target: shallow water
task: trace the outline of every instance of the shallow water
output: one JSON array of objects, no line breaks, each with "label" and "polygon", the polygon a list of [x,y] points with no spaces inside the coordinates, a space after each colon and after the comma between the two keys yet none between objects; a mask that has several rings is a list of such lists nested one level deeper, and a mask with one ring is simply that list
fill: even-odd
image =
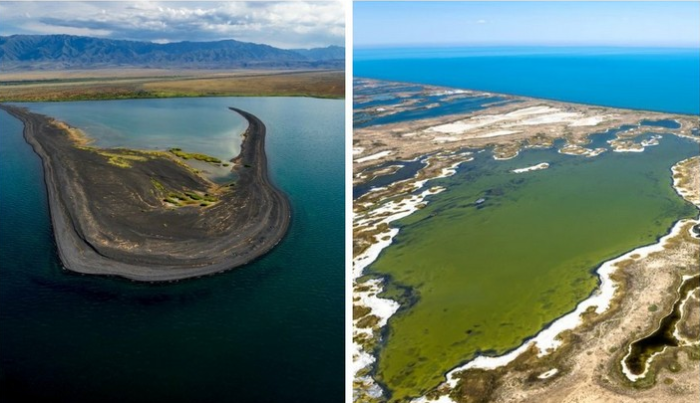
[{"label": "shallow water", "polygon": [[417,159],[410,161],[390,161],[376,166],[372,168],[372,172],[386,167],[397,165],[402,166],[397,171],[391,174],[381,175],[366,182],[355,186],[353,186],[353,198],[355,199],[360,197],[367,193],[374,188],[377,188],[389,185],[396,182],[412,178],[416,175],[419,170],[425,167],[425,164],[422,159]]},{"label": "shallow water", "polygon": [[681,127],[681,126],[677,121],[668,119],[660,120],[649,120],[645,119],[640,122],[640,124],[646,126],[659,127],[673,129],[677,129]]},{"label": "shallow water", "polygon": [[[439,117],[462,113],[473,112],[484,109],[487,105],[497,103],[504,104],[516,101],[497,96],[479,96],[461,94],[457,95],[448,93],[439,94],[429,92],[423,85],[406,86],[400,83],[383,82],[378,86],[356,86],[355,97],[359,97],[354,104],[353,125],[355,129],[375,125],[382,125],[405,121]],[[399,110],[398,112],[380,116],[374,114],[379,108],[386,108],[406,103],[411,105],[404,110]],[[365,96],[369,96],[370,101],[360,102]],[[356,84],[362,80],[355,80]],[[413,94],[406,96],[408,92]]]},{"label": "shallow water", "polygon": [[247,127],[246,121],[238,114],[228,110],[228,106],[237,106],[240,100],[233,98],[172,98],[162,99],[63,102],[17,103],[35,112],[43,114],[65,121],[89,134],[95,141],[95,146],[106,147],[125,147],[154,150],[166,150],[170,148],[179,147],[189,151],[208,154],[227,161],[240,152],[241,134]]},{"label": "shallow water", "polygon": [[[670,168],[676,161],[698,154],[697,144],[672,136],[664,136],[659,146],[649,147],[642,153],[616,153],[609,151],[595,158],[561,155],[554,149],[525,151],[512,160],[494,162],[489,153],[477,153],[475,161],[463,163],[454,176],[430,182],[429,186],[442,185],[448,190],[430,198],[427,207],[396,223],[401,229],[394,242],[368,270],[371,275],[388,276],[386,295],[399,300],[403,308],[389,321],[388,334],[379,355],[377,377],[398,398],[420,395],[440,383],[445,372],[479,353],[500,355],[516,347],[555,319],[572,310],[596,288],[597,278],[592,272],[600,263],[639,246],[655,242],[680,218],[697,216],[696,209],[677,195],[672,188]],[[533,165],[548,161],[550,168],[515,175],[510,170]],[[613,132],[593,137],[593,145],[603,145]],[[482,197],[485,203],[474,205]]]},{"label": "shallow water", "polygon": [[[264,402],[317,402],[340,401],[344,398],[344,110],[343,101],[296,98],[221,98],[187,100],[188,104],[236,106],[258,115],[268,127],[267,151],[272,179],[291,198],[293,217],[289,233],[271,253],[249,265],[227,273],[179,283],[158,285],[139,284],[112,278],[84,276],[61,271],[53,240],[40,161],[21,137],[22,124],[0,110],[0,268],[0,401],[21,395],[23,401],[80,402],[216,402],[239,401]],[[111,103],[99,101],[87,104],[89,111]],[[171,112],[182,115],[182,108]]]},{"label": "shallow water", "polygon": [[359,128],[374,125],[381,125],[395,123],[410,120],[433,118],[461,113],[473,112],[484,109],[485,105],[497,102],[507,103],[506,98],[496,97],[465,97],[457,100],[441,103],[437,106],[432,107],[420,106],[420,104],[415,105],[411,109],[384,116],[380,116],[367,121],[359,121],[353,126]]},{"label": "shallow water", "polygon": [[[200,153],[213,156],[223,161],[229,161],[240,153],[241,135],[247,127],[247,122],[238,114],[228,109],[229,106],[237,106],[237,100],[230,98],[172,98],[170,99],[158,99],[66,102],[18,103],[16,105],[28,107],[32,111],[56,118],[82,130],[94,141],[93,145],[100,147],[123,147],[147,150],[167,150],[173,148],[180,148],[187,152]],[[194,167],[202,171],[212,179],[228,180],[232,178],[230,167],[217,166],[199,161],[187,160]]]}]

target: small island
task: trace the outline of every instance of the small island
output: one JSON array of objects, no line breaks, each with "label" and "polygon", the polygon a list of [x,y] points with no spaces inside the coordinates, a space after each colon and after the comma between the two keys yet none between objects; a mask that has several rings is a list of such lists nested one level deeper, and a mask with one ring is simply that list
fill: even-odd
[{"label": "small island", "polygon": [[541,170],[549,168],[549,163],[545,162],[531,166],[522,168],[514,169],[510,172],[517,173],[521,173],[538,170]]},{"label": "small island", "polygon": [[59,255],[66,269],[81,273],[119,276],[136,281],[161,282],[197,277],[232,269],[248,263],[270,251],[286,234],[290,220],[290,205],[286,195],[273,185],[268,176],[265,149],[266,126],[256,116],[236,108],[229,108],[245,117],[248,123],[239,155],[231,161],[238,178],[235,182],[219,185],[208,180],[180,160],[187,152],[145,151],[126,149],[107,149],[90,146],[80,131],[49,117],[31,112],[26,109],[2,104],[1,108],[23,122],[25,139],[42,159],[53,227]]}]

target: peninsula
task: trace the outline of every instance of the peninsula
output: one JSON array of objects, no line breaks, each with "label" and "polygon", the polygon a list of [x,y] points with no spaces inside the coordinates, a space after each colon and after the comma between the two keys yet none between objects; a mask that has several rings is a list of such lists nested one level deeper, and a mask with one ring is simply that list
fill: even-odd
[{"label": "peninsula", "polygon": [[1,108],[23,122],[25,139],[42,159],[53,228],[60,258],[66,269],[81,273],[120,276],[136,281],[158,282],[178,280],[217,273],[246,264],[270,251],[285,236],[290,220],[290,205],[286,196],[272,184],[268,176],[265,143],[266,128],[262,121],[252,114],[236,108],[229,108],[244,117],[248,123],[239,155],[231,161],[237,177],[235,182],[219,185],[209,181],[170,152],[123,149],[106,149],[91,146],[82,133],[66,124],[15,106],[1,104]]}]

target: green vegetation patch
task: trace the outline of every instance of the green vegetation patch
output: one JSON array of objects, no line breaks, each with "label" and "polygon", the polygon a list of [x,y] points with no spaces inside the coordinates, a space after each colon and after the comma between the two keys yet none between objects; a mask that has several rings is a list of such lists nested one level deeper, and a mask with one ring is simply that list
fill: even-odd
[{"label": "green vegetation patch", "polygon": [[163,184],[157,180],[153,178],[151,178],[151,181],[157,191],[164,192],[166,190]]},{"label": "green vegetation patch", "polygon": [[217,164],[221,164],[223,162],[219,159],[205,154],[199,153],[188,153],[179,148],[172,148],[168,151],[170,152],[178,157],[186,160],[191,159]]},{"label": "green vegetation patch", "polygon": [[353,305],[353,319],[357,319],[361,318],[365,316],[371,312],[370,308],[365,306]]},{"label": "green vegetation patch", "polygon": [[356,326],[359,328],[372,328],[376,326],[379,322],[380,318],[374,315],[368,315],[357,321]]},{"label": "green vegetation patch", "polygon": [[493,393],[499,384],[499,377],[496,372],[486,370],[477,369],[468,371],[468,376],[463,377],[454,390],[449,395],[454,401],[467,403],[486,403],[490,402]]},{"label": "green vegetation patch", "polygon": [[172,207],[180,207],[194,205],[205,207],[209,206],[219,201],[218,197],[209,193],[190,191],[177,192],[168,190],[161,182],[154,178],[150,178],[153,185],[156,196],[162,198],[163,202],[168,204]]},{"label": "green vegetation patch", "polygon": [[140,162],[147,161],[148,157],[132,152],[125,151],[121,152],[111,152],[106,150],[102,150],[94,148],[89,149],[107,158],[109,164],[117,166],[123,168],[129,168],[133,166],[133,162],[138,161]]},{"label": "green vegetation patch", "polygon": [[191,205],[198,205],[204,207],[209,206],[219,201],[218,197],[215,196],[208,193],[204,193],[191,191],[186,191],[184,192],[170,192],[167,196],[163,198],[163,201],[177,207],[181,207]]}]

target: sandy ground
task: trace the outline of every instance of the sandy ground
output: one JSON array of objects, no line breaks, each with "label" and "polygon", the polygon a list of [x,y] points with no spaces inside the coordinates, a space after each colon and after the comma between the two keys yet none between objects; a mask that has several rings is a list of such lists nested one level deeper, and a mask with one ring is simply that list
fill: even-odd
[{"label": "sandy ground", "polygon": [[700,189],[700,156],[697,156],[684,161],[673,167],[673,172],[674,186],[678,193],[687,200],[696,205],[700,205],[700,192],[696,189]]},{"label": "sandy ground", "polygon": [[[637,125],[641,119],[657,120],[670,119],[680,122],[682,126],[677,130],[647,126],[628,130],[617,143],[611,145],[613,150],[623,152],[643,151],[644,147],[640,142],[632,140],[643,132],[673,132],[690,136],[690,128],[698,126],[697,117],[692,116],[602,107],[504,95],[499,95],[504,98],[519,101],[508,104],[492,106],[475,112],[378,125],[355,129],[353,133],[354,161],[355,172],[389,159],[410,159],[433,152],[495,146],[495,153],[499,160],[514,157],[521,148],[527,146],[550,145],[557,138],[567,139],[568,153],[588,155],[593,150],[586,150],[581,147],[588,143],[588,136],[593,133],[599,133],[625,125]],[[375,108],[365,112],[379,116],[387,115],[416,108],[412,102],[407,102]],[[451,90],[443,87],[423,86],[423,90],[397,95],[402,98],[425,92],[439,93]],[[469,96],[493,96],[491,93],[468,91]],[[373,80],[363,80],[364,85],[375,86],[381,85]],[[381,155],[381,157],[369,159],[363,157]]]}]

